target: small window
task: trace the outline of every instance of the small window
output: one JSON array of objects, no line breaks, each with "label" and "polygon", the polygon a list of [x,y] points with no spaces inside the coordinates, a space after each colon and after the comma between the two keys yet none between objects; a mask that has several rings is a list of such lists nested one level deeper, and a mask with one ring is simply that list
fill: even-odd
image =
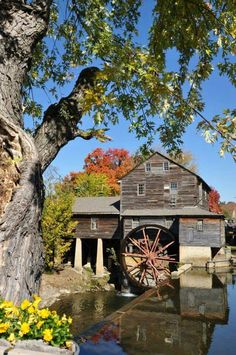
[{"label": "small window", "polygon": [[97,230],[98,228],[98,219],[96,218],[91,218],[91,230]]},{"label": "small window", "polygon": [[202,232],[203,230],[203,220],[198,220],[197,223],[197,231]]},{"label": "small window", "polygon": [[145,184],[143,183],[139,184],[137,186],[137,195],[140,196],[144,196],[145,194]]},{"label": "small window", "polygon": [[164,161],[163,164],[163,170],[165,171],[169,171],[169,161]]},{"label": "small window", "polygon": [[165,183],[164,186],[164,190],[169,190],[170,189],[170,185],[167,183]]},{"label": "small window", "polygon": [[133,229],[139,226],[139,218],[133,218],[132,221],[132,229]]},{"label": "small window", "polygon": [[145,165],[145,172],[151,172],[151,163],[149,162],[148,161]]},{"label": "small window", "polygon": [[177,182],[171,182],[171,186],[170,187],[172,191],[177,191],[178,187],[178,186]]},{"label": "small window", "polygon": [[170,207],[175,207],[176,205],[176,200],[177,200],[175,195],[172,195],[170,198]]},{"label": "small window", "polygon": [[165,227],[169,229],[171,227],[173,223],[173,219],[171,218],[166,218],[165,223]]}]

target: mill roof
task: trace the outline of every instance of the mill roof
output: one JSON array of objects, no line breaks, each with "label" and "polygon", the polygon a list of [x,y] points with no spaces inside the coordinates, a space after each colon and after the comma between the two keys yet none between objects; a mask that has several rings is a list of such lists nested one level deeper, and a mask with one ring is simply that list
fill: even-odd
[{"label": "mill roof", "polygon": [[72,213],[75,214],[85,215],[92,214],[100,214],[115,215],[119,215],[120,213],[120,196],[116,196],[114,197],[80,197],[76,198],[76,199],[73,206],[72,207]]},{"label": "mill roof", "polygon": [[168,208],[158,209],[126,209],[122,214],[122,216],[135,216],[133,217],[152,216],[161,217],[168,216],[197,217],[215,217],[219,218],[224,216],[223,215],[211,212],[205,209],[198,207],[186,207],[177,209],[173,208],[167,209]]}]

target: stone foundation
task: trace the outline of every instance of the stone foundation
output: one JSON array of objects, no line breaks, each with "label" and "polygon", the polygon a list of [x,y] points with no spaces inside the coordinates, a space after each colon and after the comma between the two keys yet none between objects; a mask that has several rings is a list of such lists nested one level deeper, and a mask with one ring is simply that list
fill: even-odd
[{"label": "stone foundation", "polygon": [[180,263],[185,263],[187,264],[191,262],[192,266],[199,267],[206,267],[206,263],[210,260],[211,260],[211,247],[205,247],[207,246],[202,247],[196,246],[184,246],[180,245],[179,250],[180,253],[179,258]]}]

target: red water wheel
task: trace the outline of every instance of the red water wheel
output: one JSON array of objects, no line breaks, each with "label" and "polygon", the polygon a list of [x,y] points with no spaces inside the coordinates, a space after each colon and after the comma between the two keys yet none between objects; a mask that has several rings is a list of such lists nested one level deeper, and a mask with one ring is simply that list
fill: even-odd
[{"label": "red water wheel", "polygon": [[175,240],[173,234],[167,229],[161,226],[155,225],[144,225],[136,228],[130,232],[122,242],[121,249],[121,260],[122,266],[128,278],[132,283],[141,287],[154,287],[162,283],[170,277],[170,263],[176,263],[176,254],[174,254],[174,247]]}]

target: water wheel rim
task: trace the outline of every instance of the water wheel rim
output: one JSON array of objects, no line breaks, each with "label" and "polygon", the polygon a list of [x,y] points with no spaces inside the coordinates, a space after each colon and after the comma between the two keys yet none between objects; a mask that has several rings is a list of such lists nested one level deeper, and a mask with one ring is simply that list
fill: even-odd
[{"label": "water wheel rim", "polygon": [[[175,243],[175,236],[165,227],[158,225],[142,225],[132,230],[121,243],[121,261],[122,267],[127,277],[131,282],[133,284],[139,287],[146,288],[157,286],[162,282],[170,277],[170,269],[163,263],[176,263],[176,259],[172,256],[167,254],[163,256],[163,254],[169,247]],[[159,244],[162,232],[169,238],[169,242],[160,246]],[[157,234],[153,242],[147,232],[149,230],[155,230]],[[134,246],[138,252],[134,253],[127,252],[128,243]],[[143,239],[137,237],[137,232],[143,233]],[[128,258],[132,258],[132,265],[128,264]],[[136,233],[136,239],[134,236]],[[142,243],[139,241],[142,240]]]}]

